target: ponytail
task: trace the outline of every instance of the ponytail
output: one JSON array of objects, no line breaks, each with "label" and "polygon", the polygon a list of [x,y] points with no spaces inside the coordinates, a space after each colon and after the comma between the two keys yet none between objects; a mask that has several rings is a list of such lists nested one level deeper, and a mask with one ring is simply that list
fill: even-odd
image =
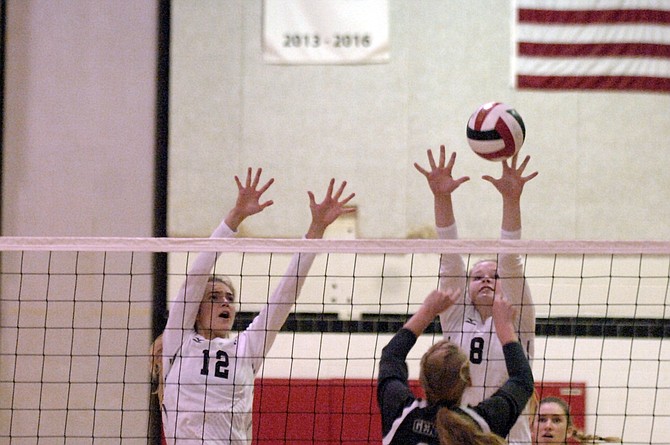
[{"label": "ponytail", "polygon": [[151,378],[152,394],[157,395],[161,407],[163,403],[164,383],[162,360],[163,345],[162,342],[162,333],[154,341],[151,346],[150,355],[151,353]]},{"label": "ponytail", "polygon": [[621,438],[615,437],[603,437],[595,435],[588,435],[578,430],[574,429],[571,437],[578,442],[582,444],[591,444],[603,442],[604,443],[622,443]]},{"label": "ponytail", "polygon": [[453,411],[449,408],[443,407],[438,412],[436,419],[436,426],[440,440],[440,445],[505,445],[507,442],[499,436],[491,432],[485,433],[470,419]]}]

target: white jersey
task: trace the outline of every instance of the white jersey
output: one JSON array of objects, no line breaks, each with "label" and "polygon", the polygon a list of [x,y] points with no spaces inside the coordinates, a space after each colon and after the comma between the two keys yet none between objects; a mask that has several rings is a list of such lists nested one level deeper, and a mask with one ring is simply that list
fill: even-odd
[{"label": "white jersey", "polygon": [[[496,334],[492,316],[483,321],[467,293],[467,281],[465,265],[460,254],[442,254],[440,264],[440,285],[441,289],[452,288],[459,288],[464,291],[458,302],[440,315],[441,328],[445,338],[461,346],[469,357],[472,386],[465,390],[462,401],[466,405],[474,405],[489,397],[508,380],[508,375],[501,344]],[[516,323],[519,339],[531,363],[534,355],[535,325],[535,312],[529,288],[523,275],[523,263],[520,255],[510,254],[502,254],[497,257],[499,281],[503,293],[518,311],[519,318]],[[521,415],[508,436],[508,444],[527,445],[531,443],[530,427],[527,415]],[[457,239],[456,224],[446,228],[437,228],[438,236],[442,239]],[[520,232],[508,232],[502,231],[501,239],[519,239]]]},{"label": "white jersey", "polygon": [[[251,444],[253,389],[255,377],[266,355],[289,314],[315,256],[311,254],[294,255],[286,273],[266,305],[247,328],[235,338],[216,338],[209,340],[198,334],[194,328],[199,306],[204,294],[209,276],[217,258],[216,253],[204,252],[196,258],[177,297],[171,305],[167,325],[163,335],[163,372],[165,380],[163,410],[163,428],[168,444],[183,445],[206,444]],[[211,237],[232,237],[235,233],[223,223],[215,231]]]}]

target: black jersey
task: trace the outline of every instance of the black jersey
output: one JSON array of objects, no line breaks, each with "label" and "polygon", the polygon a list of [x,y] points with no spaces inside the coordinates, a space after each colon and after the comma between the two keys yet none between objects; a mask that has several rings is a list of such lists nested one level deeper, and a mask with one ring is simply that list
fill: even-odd
[{"label": "black jersey", "polygon": [[[406,362],[407,355],[416,342],[416,337],[411,331],[402,328],[383,350],[380,363],[377,394],[382,420],[383,445],[410,445],[429,444],[440,445],[435,424],[436,413],[442,407],[438,405],[430,405],[424,400],[416,398],[408,384],[408,370]],[[464,405],[453,409],[461,415],[468,416],[485,432],[492,432],[502,437],[507,436],[533,392],[533,380],[532,371],[520,343],[508,343],[502,347],[510,377],[504,385],[490,397],[473,407]]]}]

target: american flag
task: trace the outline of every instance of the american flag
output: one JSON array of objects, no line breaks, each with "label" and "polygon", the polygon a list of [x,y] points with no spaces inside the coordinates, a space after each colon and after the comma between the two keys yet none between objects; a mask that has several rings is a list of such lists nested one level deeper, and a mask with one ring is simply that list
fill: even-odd
[{"label": "american flag", "polygon": [[630,90],[660,92],[670,92],[670,0],[516,0],[514,33],[515,55],[513,63],[514,79],[517,88],[530,89],[585,90]]}]

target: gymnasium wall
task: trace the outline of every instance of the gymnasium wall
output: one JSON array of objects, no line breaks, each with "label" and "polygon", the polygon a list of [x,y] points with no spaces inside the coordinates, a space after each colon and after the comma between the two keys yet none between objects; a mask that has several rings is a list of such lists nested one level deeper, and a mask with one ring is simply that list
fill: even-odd
[{"label": "gymnasium wall", "polygon": [[[527,186],[522,199],[524,239],[668,240],[670,176],[664,173],[670,130],[670,95],[629,92],[559,92],[517,91],[510,86],[512,2],[423,0],[419,2],[390,0],[391,61],[381,65],[309,66],[268,65],[261,60],[262,1],[173,1],[170,147],[169,232],[175,236],[208,236],[235,200],[234,174],[243,174],[248,166],[260,166],[277,180],[267,194],[276,204],[243,224],[242,235],[266,237],[300,237],[310,222],[306,189],[322,195],[329,177],[348,180],[350,189],[356,192],[357,219],[351,223],[358,238],[399,238],[432,235],[432,198],[423,177],[414,170],[413,163],[427,164],[426,151],[444,144],[458,155],[455,174],[472,177],[453,197],[461,238],[496,238],[500,232],[500,197],[490,184],[478,178],[484,174],[499,175],[500,167],[477,158],[470,152],[464,136],[467,118],[478,104],[496,99],[514,105],[526,121],[527,137],[522,153],[532,155],[529,171],[538,170],[541,174]],[[603,414],[601,418],[587,418],[587,427],[605,435],[619,435],[624,425],[633,439],[647,441],[654,412],[665,414],[645,386],[659,376],[667,356],[667,344],[657,339],[538,338],[535,371],[538,380],[586,382],[587,412]],[[594,316],[665,317],[666,288],[659,281],[639,291],[628,279],[608,285],[606,277],[582,283],[565,277],[553,282],[548,276],[581,276],[579,260],[565,262],[552,271],[551,257],[533,261],[529,269],[538,276],[531,282],[539,316]],[[375,360],[389,336],[330,334],[281,334],[265,367],[264,377],[286,378],[289,370],[298,378],[369,378],[375,375]],[[353,294],[351,280],[334,278],[316,293],[307,283],[297,310],[336,312],[343,320],[361,316],[355,311],[397,312],[394,302],[407,301],[405,281],[385,286],[383,294],[371,292],[358,280]],[[242,297],[243,310],[256,310],[254,284],[247,280]],[[405,269],[407,258],[387,258],[387,277]],[[625,361],[621,354],[654,360],[648,367]],[[418,261],[434,274],[437,258],[430,257]],[[171,271],[183,271],[183,258],[171,257]],[[330,261],[335,275],[348,267],[348,262]],[[361,274],[379,268],[361,259]],[[641,295],[650,305],[632,306],[633,300]],[[410,298],[418,304],[422,294],[416,287]],[[608,292],[619,305],[603,305]],[[344,350],[358,360],[338,360]],[[287,357],[306,357],[297,367]],[[335,232],[329,237],[349,237],[351,233]],[[433,282],[413,284],[427,290]],[[597,274],[609,272],[593,263]],[[643,415],[625,418],[624,413]]]},{"label": "gymnasium wall", "polygon": [[[5,14],[4,101],[2,147],[2,236],[115,236],[148,237],[153,235],[158,1],[152,0],[7,0],[2,2]],[[0,311],[0,443],[50,442],[89,443],[96,437],[96,443],[147,443],[149,391],[147,354],[151,339],[152,255],[139,253],[130,260],[124,255],[17,254],[2,251]],[[144,272],[133,279],[130,274],[134,267]],[[92,277],[101,267],[109,275]],[[134,436],[135,442],[119,440]]]},{"label": "gymnasium wall", "polygon": [[174,0],[171,51],[169,233],[175,236],[208,236],[234,200],[236,189],[231,175],[244,173],[247,166],[261,166],[278,180],[268,193],[276,204],[243,225],[245,235],[269,237],[301,237],[309,223],[307,189],[322,195],[330,177],[348,180],[358,208],[357,236],[361,238],[404,238],[432,227],[432,199],[423,177],[412,167],[415,160],[426,166],[426,151],[443,145],[459,154],[454,174],[472,177],[453,197],[462,238],[496,238],[500,227],[500,197],[490,184],[478,178],[483,174],[499,175],[500,167],[477,158],[470,152],[465,139],[466,119],[479,104],[493,100],[509,103],[519,111],[527,126],[527,139],[522,153],[533,156],[529,168],[541,174],[527,186],[523,196],[524,239],[552,239],[645,240],[670,238],[669,176],[665,170],[670,128],[670,95],[630,92],[559,92],[513,90],[510,77],[512,1],[389,0],[390,63],[373,65],[270,65],[263,62],[261,48],[262,1]]},{"label": "gymnasium wall", "polygon": [[[424,0],[417,2],[390,0],[391,63],[365,66],[273,66],[262,63],[260,50],[261,0],[173,0],[168,226],[171,236],[208,236],[235,198],[233,174],[242,174],[247,166],[261,166],[278,180],[268,194],[277,204],[244,224],[243,234],[266,237],[301,237],[310,219],[306,189],[322,196],[329,178],[347,179],[356,195],[358,238],[404,238],[432,226],[431,197],[422,177],[411,167],[415,160],[425,164],[425,150],[443,144],[459,153],[457,173],[473,177],[454,199],[463,238],[495,238],[499,232],[500,201],[490,185],[477,177],[498,172],[498,167],[473,157],[465,143],[465,121],[476,105],[494,99],[512,103],[523,116],[529,132],[524,152],[533,155],[531,167],[541,172],[523,194],[524,239],[668,239],[670,208],[665,154],[670,134],[670,96],[638,93],[516,91],[509,87],[510,2]],[[148,236],[152,235],[153,193],[156,2],[7,0],[7,20],[3,153],[2,235],[29,236]],[[118,419],[120,409],[144,409],[148,396],[146,353],[150,334],[149,258],[140,256],[133,263],[145,276],[130,283],[127,277],[85,278],[74,293],[72,283],[47,282],[44,274],[19,318],[17,304],[2,302],[3,326],[22,326],[21,343],[16,328],[1,331],[2,353],[28,345],[20,364],[2,359],[3,383],[19,372],[27,381],[17,383],[16,401],[32,415],[43,414],[46,434],[66,424],[73,432],[91,426],[103,434],[116,434],[124,421],[128,430],[144,432],[147,413]],[[597,431],[614,436],[625,421],[643,442],[654,412],[667,417],[667,385],[668,344],[665,340],[538,338],[537,378],[587,381],[589,412],[617,414]],[[299,378],[367,378],[374,376],[376,357],[389,335],[280,334],[262,375],[284,379],[290,369]],[[98,254],[56,263],[70,271],[77,260],[84,271],[103,264]],[[120,391],[123,381],[98,381],[101,366],[127,376],[127,394]],[[127,256],[110,256],[108,271],[129,273]],[[537,279],[538,310],[547,315],[547,284]],[[45,360],[56,377],[35,391]],[[34,416],[16,416],[21,431],[35,432]],[[56,311],[45,288],[68,295]],[[577,294],[569,293],[568,315],[579,311]],[[354,345],[349,363],[341,361],[342,344]],[[99,363],[89,363],[88,348],[108,358]],[[23,261],[3,256],[3,271]],[[298,367],[285,358],[289,354],[306,355]],[[634,397],[621,401],[623,386],[635,388]],[[69,401],[63,397],[64,381],[73,383]],[[41,260],[39,270],[48,270],[56,257]],[[108,359],[131,351],[131,362]],[[56,360],[70,352],[71,369]],[[614,294],[623,299],[630,288],[624,284]],[[64,420],[63,403],[77,408]],[[415,350],[422,351],[433,338],[425,337]],[[665,304],[653,287],[653,304]],[[14,284],[3,282],[3,300]],[[178,258],[170,266],[184,273]],[[637,367],[649,358],[655,366]],[[76,299],[78,311],[67,319]],[[134,330],[117,331],[128,322]],[[115,305],[120,294],[129,301]],[[573,358],[586,361],[573,368]],[[623,418],[621,412],[643,415]]]},{"label": "gymnasium wall", "polygon": [[151,236],[153,228],[155,125],[157,18],[157,1],[122,0],[118,2],[78,0],[63,2],[43,0],[11,0],[6,2],[6,37],[2,187],[2,236]]}]

